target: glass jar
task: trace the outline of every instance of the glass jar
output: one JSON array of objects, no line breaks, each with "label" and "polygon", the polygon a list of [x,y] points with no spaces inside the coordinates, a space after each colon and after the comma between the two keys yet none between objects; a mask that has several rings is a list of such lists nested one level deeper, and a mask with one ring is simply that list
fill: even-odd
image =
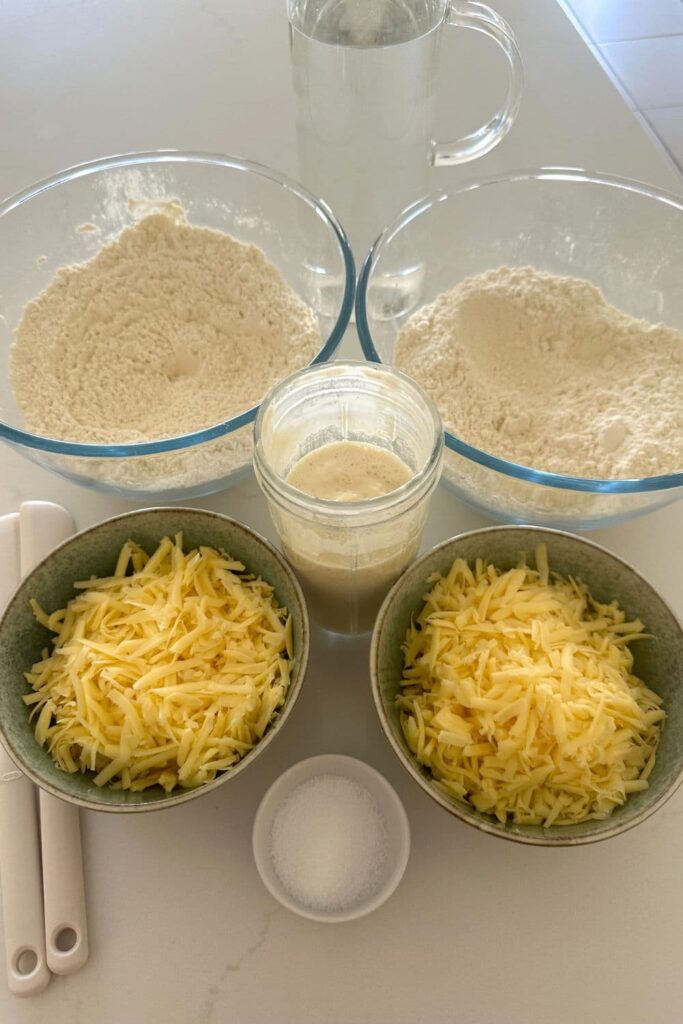
[{"label": "glass jar", "polygon": [[[321,626],[336,633],[359,634],[371,630],[379,607],[389,588],[417,554],[432,492],[438,482],[442,465],[443,429],[436,406],[422,388],[404,374],[390,367],[362,362],[336,362],[300,370],[276,386],[264,400],[256,420],[254,435],[254,467],[283,549],[301,581],[312,616]],[[321,446],[343,441],[354,441],[381,447],[401,459],[412,474],[406,483],[384,495],[350,502],[312,497],[287,483],[287,476],[298,461]]]}]

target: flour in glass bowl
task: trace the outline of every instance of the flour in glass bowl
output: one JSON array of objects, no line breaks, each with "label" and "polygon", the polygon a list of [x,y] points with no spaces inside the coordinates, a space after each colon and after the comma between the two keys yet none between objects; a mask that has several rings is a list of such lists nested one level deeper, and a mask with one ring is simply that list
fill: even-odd
[{"label": "flour in glass bowl", "polygon": [[683,334],[669,327],[636,319],[608,304],[599,289],[584,279],[557,276],[528,267],[502,267],[465,280],[413,315],[398,334],[394,364],[419,381],[434,398],[447,428],[465,442],[504,459],[537,469],[584,478],[617,479],[648,477],[683,470]]},{"label": "flour in glass bowl", "polygon": [[[163,212],[144,217],[86,263],[60,269],[51,284],[26,307],[18,326],[11,356],[11,384],[27,430],[46,436],[84,443],[109,444],[149,441],[192,432],[217,424],[259,403],[272,385],[312,360],[322,344],[315,314],[286,283],[261,250],[213,229],[191,226],[177,207],[172,215]],[[85,464],[94,476],[118,474],[128,483],[183,487],[226,474],[250,459],[251,435],[249,427],[203,446],[134,460],[87,460]]]}]

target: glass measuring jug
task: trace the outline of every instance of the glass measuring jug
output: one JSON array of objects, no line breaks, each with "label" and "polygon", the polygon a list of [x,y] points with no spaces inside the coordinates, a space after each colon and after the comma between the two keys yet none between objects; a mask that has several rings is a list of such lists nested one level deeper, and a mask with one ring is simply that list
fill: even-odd
[{"label": "glass measuring jug", "polygon": [[[484,4],[467,0],[288,0],[291,53],[296,105],[299,175],[305,184],[331,206],[349,234],[356,261],[361,261],[376,236],[405,206],[429,190],[429,166],[448,166],[472,160],[490,151],[510,129],[520,104],[523,68],[514,35],[504,19]],[[485,125],[455,142],[433,142],[440,45],[445,27],[468,28],[485,34],[499,45],[509,66],[508,89],[502,106]]]}]

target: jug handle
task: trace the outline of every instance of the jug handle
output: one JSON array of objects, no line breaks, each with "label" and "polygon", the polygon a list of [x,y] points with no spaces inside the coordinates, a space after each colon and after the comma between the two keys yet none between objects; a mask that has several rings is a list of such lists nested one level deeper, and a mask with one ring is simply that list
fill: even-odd
[{"label": "jug handle", "polygon": [[495,41],[503,51],[509,66],[508,88],[503,105],[483,126],[453,142],[432,142],[431,162],[434,167],[452,166],[470,161],[486,154],[497,145],[510,129],[516,117],[521,100],[523,80],[523,66],[516,39],[508,23],[487,5],[470,0],[449,0],[444,17],[444,25],[457,28],[469,28],[483,33]]}]

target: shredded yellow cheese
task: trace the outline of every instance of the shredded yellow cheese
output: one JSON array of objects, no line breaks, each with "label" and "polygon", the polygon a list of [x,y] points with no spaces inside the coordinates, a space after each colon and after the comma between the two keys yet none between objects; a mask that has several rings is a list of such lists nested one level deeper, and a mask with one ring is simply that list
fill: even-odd
[{"label": "shredded yellow cheese", "polygon": [[632,793],[648,787],[665,714],[659,697],[632,674],[633,657],[628,644],[647,635],[640,620],[628,622],[617,602],[598,604],[581,581],[550,573],[545,546],[538,546],[535,571],[523,564],[505,573],[477,558],[473,570],[462,558],[455,561],[446,577],[434,576],[422,611],[409,629],[404,646],[404,673],[397,700],[404,737],[419,763],[429,769],[437,785],[450,794],[471,803],[478,811],[520,824],[564,825],[606,817]]},{"label": "shredded yellow cheese", "polygon": [[291,618],[276,603],[271,585],[247,573],[241,563],[207,546],[184,553],[181,533],[173,540],[165,537],[151,557],[131,540],[122,547],[112,576],[74,583],[80,592],[65,608],[48,615],[35,601],[31,602],[36,619],[56,634],[53,648],[24,675],[34,691],[23,698],[36,718],[35,737],[48,750],[59,767],[68,772],[93,772],[95,784],[136,791],[158,784],[168,791],[199,786],[233,765],[259,741],[286,696],[292,663]]}]

